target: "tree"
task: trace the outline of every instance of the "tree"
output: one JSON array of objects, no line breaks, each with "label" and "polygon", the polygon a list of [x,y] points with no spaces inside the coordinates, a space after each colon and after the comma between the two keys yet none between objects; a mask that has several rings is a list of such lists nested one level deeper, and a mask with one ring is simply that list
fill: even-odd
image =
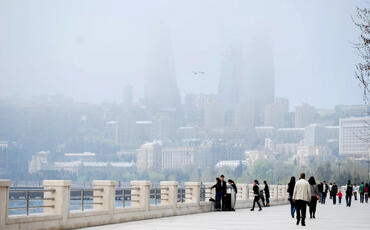
[{"label": "tree", "polygon": [[367,105],[369,101],[370,90],[369,86],[370,80],[370,72],[369,74],[370,66],[369,62],[370,58],[370,11],[366,8],[362,9],[358,7],[356,9],[356,19],[352,18],[354,23],[359,30],[360,34],[357,42],[353,43],[357,53],[360,57],[361,61],[356,64],[355,69],[355,74],[356,78],[360,81],[360,85],[363,91],[363,99]]}]

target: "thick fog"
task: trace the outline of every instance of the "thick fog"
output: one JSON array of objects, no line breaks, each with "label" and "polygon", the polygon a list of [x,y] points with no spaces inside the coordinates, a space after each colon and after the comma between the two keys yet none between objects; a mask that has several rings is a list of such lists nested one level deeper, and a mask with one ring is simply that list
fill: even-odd
[{"label": "thick fog", "polygon": [[[27,97],[43,94],[62,94],[78,101],[98,103],[104,101],[121,101],[122,88],[126,85],[133,85],[134,99],[139,100],[144,94],[144,79],[155,71],[167,71],[176,75],[177,85],[182,97],[190,93],[217,93],[222,70],[222,58],[235,44],[239,44],[243,52],[242,66],[245,68],[256,59],[270,55],[271,61],[260,67],[275,72],[275,96],[288,98],[291,106],[305,102],[318,107],[332,107],[338,104],[362,104],[361,92],[353,72],[357,57],[350,43],[358,36],[350,16],[355,14],[355,6],[363,4],[363,1],[335,0],[299,1],[295,0],[275,1],[232,1],[220,0],[152,1],[88,0],[84,1],[68,0],[55,1],[43,0],[0,0],[0,97],[12,96]],[[267,47],[271,47],[271,52],[263,52]],[[157,70],[167,65],[167,70]],[[194,75],[194,71],[204,73]]]}]

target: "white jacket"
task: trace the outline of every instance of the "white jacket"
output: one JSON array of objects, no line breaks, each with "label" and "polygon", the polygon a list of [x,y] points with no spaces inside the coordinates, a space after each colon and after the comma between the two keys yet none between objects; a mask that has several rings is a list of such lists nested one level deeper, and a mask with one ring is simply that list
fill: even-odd
[{"label": "white jacket", "polygon": [[311,191],[309,183],[305,180],[303,179],[301,179],[297,182],[296,182],[293,194],[293,200],[303,200],[309,202],[310,202],[311,196]]}]

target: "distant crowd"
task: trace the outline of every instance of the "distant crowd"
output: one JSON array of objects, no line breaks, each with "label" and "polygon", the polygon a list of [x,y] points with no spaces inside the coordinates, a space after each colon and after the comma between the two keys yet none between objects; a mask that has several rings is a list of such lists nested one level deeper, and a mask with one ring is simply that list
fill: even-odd
[{"label": "distant crowd", "polygon": [[[309,208],[309,214],[311,219],[316,218],[316,211],[317,203],[326,204],[328,195],[330,200],[332,200],[333,205],[337,205],[337,197],[338,199],[338,204],[341,204],[343,196],[345,197],[346,207],[351,207],[352,197],[356,200],[359,196],[360,203],[368,203],[369,196],[370,184],[362,182],[360,185],[354,184],[353,185],[349,179],[343,190],[334,182],[329,184],[325,181],[317,183],[314,177],[312,175],[306,182],[306,175],[302,172],[297,182],[295,176],[292,176],[288,185],[287,191],[289,195],[290,207],[290,214],[293,219],[296,215],[297,222],[295,224],[305,226],[306,214],[307,205]],[[216,191],[214,200],[212,197],[210,200],[215,202],[215,211],[235,211],[237,188],[233,180],[229,179],[226,183],[224,175],[221,176],[216,178],[216,184],[212,186]],[[266,207],[270,207],[270,195],[269,186],[265,180],[262,187],[257,180],[253,180],[253,196],[254,194],[253,205],[250,211],[254,211],[256,204],[258,205],[258,211],[262,211],[262,206]]]}]

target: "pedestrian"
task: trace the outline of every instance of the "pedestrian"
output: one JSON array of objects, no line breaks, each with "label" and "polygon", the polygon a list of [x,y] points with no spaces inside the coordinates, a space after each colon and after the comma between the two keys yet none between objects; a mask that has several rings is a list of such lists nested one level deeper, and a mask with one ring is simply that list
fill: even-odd
[{"label": "pedestrian", "polygon": [[333,196],[332,193],[332,188],[333,184],[331,182],[329,185],[329,192],[330,198],[331,200]]},{"label": "pedestrian", "polygon": [[216,184],[211,187],[211,189],[215,188],[216,192],[215,190],[215,210],[217,211],[221,211],[221,203],[222,195],[221,182],[220,178],[217,177],[216,180]]},{"label": "pedestrian", "polygon": [[249,211],[254,211],[255,205],[257,203],[259,207],[259,211],[263,211],[262,210],[261,206],[259,202],[260,197],[259,184],[257,180],[254,180],[253,189],[254,198],[253,202],[253,206],[251,210]]},{"label": "pedestrian", "polygon": [[317,205],[317,201],[319,198],[319,194],[317,185],[315,180],[313,176],[311,176],[308,181],[310,185],[311,196],[311,200],[309,204],[309,208],[310,218],[315,218],[316,209]]},{"label": "pedestrian", "polygon": [[353,185],[352,185],[350,180],[348,180],[348,182],[346,186],[346,206],[349,207],[351,206],[351,202],[353,191]]},{"label": "pedestrian", "polygon": [[364,203],[364,182],[361,182],[361,185],[359,187],[360,199],[360,203]]},{"label": "pedestrian", "polygon": [[354,199],[357,200],[357,193],[358,191],[357,184],[354,184],[353,187],[353,191]]},{"label": "pedestrian", "polygon": [[296,224],[299,225],[300,221],[302,226],[305,226],[306,211],[307,203],[309,203],[311,198],[311,192],[310,185],[305,179],[305,173],[301,173],[299,181],[295,184],[293,195],[293,202],[295,203],[297,212],[297,220]]},{"label": "pedestrian", "polygon": [[293,195],[295,184],[295,178],[296,177],[292,176],[289,183],[288,182],[288,187],[287,191],[289,196],[288,195],[288,199],[290,202],[291,207],[290,208],[292,218],[294,218],[294,214],[296,210],[295,203],[294,205],[293,199]]},{"label": "pedestrian", "polygon": [[321,197],[321,203],[324,204],[325,204],[328,191],[329,190],[329,186],[328,186],[326,181],[324,181],[323,185],[323,189]]},{"label": "pedestrian", "polygon": [[341,190],[339,190],[337,195],[339,200],[339,204],[341,204],[343,194],[342,194]]},{"label": "pedestrian", "polygon": [[221,198],[222,204],[222,211],[224,211],[226,206],[226,198],[227,190],[227,186],[224,175],[221,175],[220,177],[221,183],[220,181],[221,185],[222,199]]},{"label": "pedestrian", "polygon": [[370,184],[366,183],[364,189],[365,203],[368,203],[369,191],[369,185]]},{"label": "pedestrian", "polygon": [[263,192],[264,192],[264,188],[263,190],[261,186],[259,186],[260,197],[262,202],[262,204],[265,208],[266,207],[265,198]]},{"label": "pedestrian", "polygon": [[331,193],[333,201],[333,205],[337,204],[336,203],[336,195],[338,191],[338,188],[335,182],[334,182],[331,189]]},{"label": "pedestrian", "polygon": [[318,185],[318,189],[320,196],[319,202],[322,203],[322,194],[324,190],[323,188],[324,188],[323,184],[321,181]]},{"label": "pedestrian", "polygon": [[237,188],[235,182],[233,180],[229,179],[228,182],[229,186],[231,186],[231,211],[235,211],[236,198],[237,192]]},{"label": "pedestrian", "polygon": [[266,180],[265,179],[264,184],[265,185],[264,189],[266,201],[266,206],[269,207],[270,207],[270,196],[269,187]]}]

